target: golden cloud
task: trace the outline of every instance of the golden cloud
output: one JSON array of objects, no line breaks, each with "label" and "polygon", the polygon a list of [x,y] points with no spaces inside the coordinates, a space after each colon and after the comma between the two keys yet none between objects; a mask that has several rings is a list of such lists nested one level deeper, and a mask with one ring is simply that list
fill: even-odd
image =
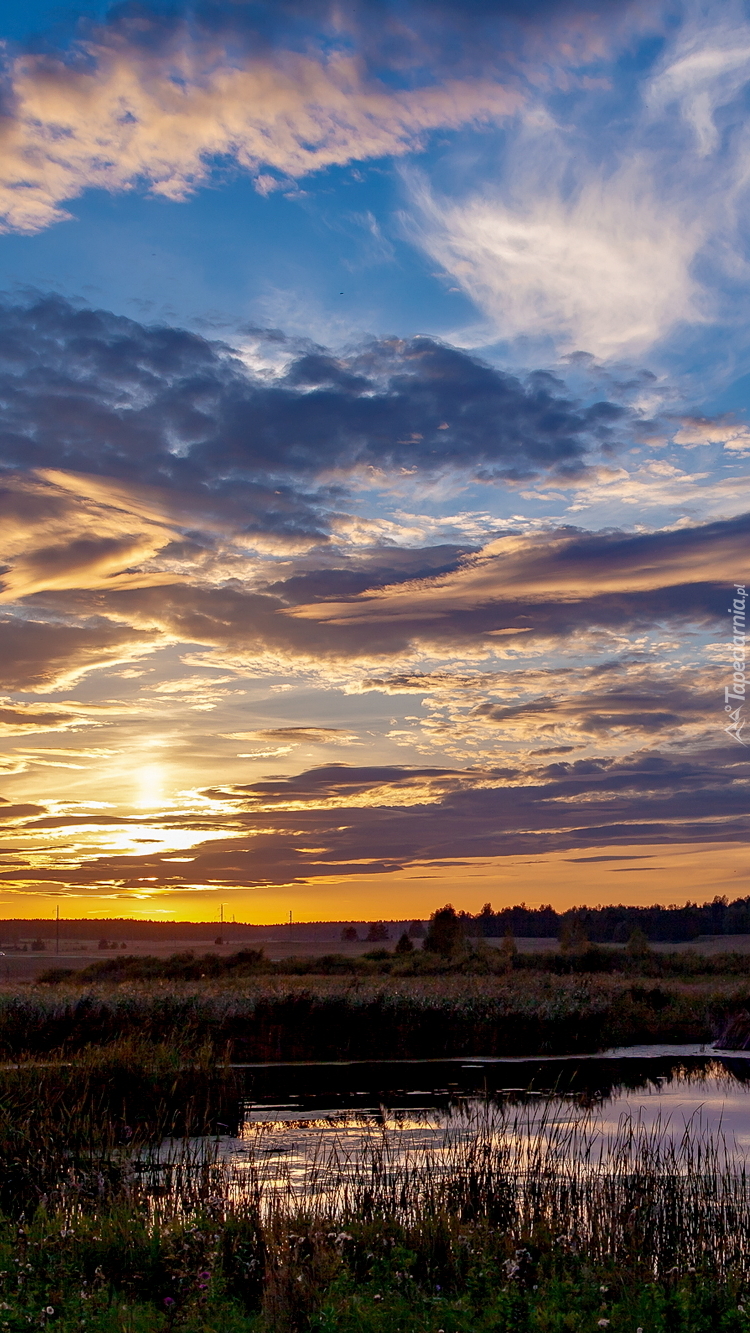
[{"label": "golden cloud", "polygon": [[288,608],[284,614],[295,618],[342,625],[356,621],[435,621],[450,613],[510,599],[516,604],[541,600],[573,602],[605,594],[649,592],[690,583],[730,582],[738,557],[738,533],[729,525],[718,524],[701,529],[679,531],[640,537],[602,534],[558,533],[504,537],[488,544],[478,556],[465,560],[458,570],[440,577],[399,584],[363,593],[347,602],[325,602]]},{"label": "golden cloud", "polygon": [[209,176],[211,158],[230,156],[255,175],[261,192],[276,187],[277,180],[260,172],[264,166],[291,178],[328,166],[406,152],[417,146],[424,131],[504,118],[519,108],[521,95],[490,80],[450,81],[438,87],[396,92],[367,79],[360,61],[348,55],[314,56],[289,53],[232,62],[224,51],[186,42],[164,57],[113,39],[85,46],[86,65],[74,65],[50,56],[24,55],[10,67],[14,113],[3,122],[0,203],[6,229],[32,233],[68,216],[60,205],[91,187],[125,191],[144,181],[155,195],[181,200]]}]

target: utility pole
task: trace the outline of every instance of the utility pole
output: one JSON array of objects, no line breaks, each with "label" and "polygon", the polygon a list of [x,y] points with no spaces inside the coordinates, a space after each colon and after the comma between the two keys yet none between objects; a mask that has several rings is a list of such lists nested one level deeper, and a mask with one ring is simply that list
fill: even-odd
[{"label": "utility pole", "polygon": [[290,908],[289,915],[289,934],[290,940],[292,935],[292,911]]},{"label": "utility pole", "polygon": [[223,935],[224,913],[224,908],[223,903],[220,907],[220,932],[219,941],[220,945],[223,945]]},{"label": "utility pole", "polygon": [[59,903],[56,907],[56,954],[59,954],[59,930],[60,914]]}]

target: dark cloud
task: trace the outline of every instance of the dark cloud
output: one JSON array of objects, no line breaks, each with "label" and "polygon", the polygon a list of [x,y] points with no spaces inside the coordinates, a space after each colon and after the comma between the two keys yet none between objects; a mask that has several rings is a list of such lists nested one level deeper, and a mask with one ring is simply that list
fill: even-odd
[{"label": "dark cloud", "polygon": [[325,726],[285,726],[263,729],[252,734],[264,740],[318,743],[327,743],[349,737],[351,733],[345,729]]},{"label": "dark cloud", "polygon": [[[597,629],[620,633],[641,632],[663,623],[725,626],[727,591],[732,571],[743,561],[750,517],[677,531],[643,535],[566,533],[563,541],[517,539],[510,547],[459,566],[457,572],[381,589],[374,569],[369,572],[374,591],[347,601],[298,603],[299,584],[293,583],[290,597],[250,592],[238,586],[207,587],[184,584],[41,598],[43,603],[120,619],[146,630],[157,627],[182,641],[244,655],[281,654],[292,660],[391,658],[427,643],[437,654],[449,654],[482,642],[501,644],[568,638]],[[311,574],[311,582],[320,592],[328,575],[321,572],[319,584]],[[690,581],[705,569],[705,580]]]},{"label": "dark cloud", "polygon": [[[750,756],[722,748],[684,757],[644,751],[623,759],[603,758],[543,765],[537,769],[487,768],[458,769],[327,765],[289,777],[210,789],[204,794],[226,807],[227,838],[195,846],[187,875],[164,855],[147,853],[98,857],[81,865],[36,870],[32,877],[39,882],[126,890],[145,887],[155,879],[169,891],[179,892],[186,884],[224,887],[307,882],[326,875],[388,874],[418,862],[468,862],[477,858],[640,844],[662,847],[693,842],[737,842],[748,838],[750,824],[744,783]],[[28,828],[63,826],[64,818],[30,819]],[[101,815],[88,818],[83,811],[74,823],[102,824]],[[11,882],[16,873],[6,868],[0,878]],[[214,831],[222,827],[220,813],[213,820]]]},{"label": "dark cloud", "polygon": [[350,597],[369,590],[411,580],[437,576],[454,571],[462,560],[474,548],[446,545],[440,547],[412,549],[389,549],[359,560],[352,567],[314,569],[266,584],[262,591],[280,597],[287,605],[294,605]]},{"label": "dark cloud", "polygon": [[0,656],[0,688],[18,692],[46,692],[86,671],[125,660],[152,644],[156,637],[151,631],[134,629],[96,617],[83,624],[69,624],[8,615],[0,619],[0,634],[2,638],[2,652]]},{"label": "dark cloud", "polygon": [[15,821],[28,818],[42,812],[45,807],[28,803],[13,803],[0,796],[0,823],[4,823],[7,821]]},{"label": "dark cloud", "polygon": [[622,684],[606,691],[582,690],[562,699],[542,696],[511,706],[490,702],[479,703],[468,715],[468,720],[479,719],[500,725],[510,722],[528,721],[538,734],[567,723],[584,735],[602,737],[623,730],[641,733],[643,737],[664,732],[673,733],[678,727],[709,717],[716,704],[715,691],[709,695],[698,687],[698,682],[694,680],[691,688],[686,682],[660,681],[653,676],[636,684]]},{"label": "dark cloud", "polygon": [[533,375],[525,381],[491,367],[463,352],[427,338],[376,341],[341,358],[313,347],[292,356],[285,373],[272,380],[254,375],[229,348],[181,329],[145,326],[107,312],[76,308],[58,297],[47,297],[27,306],[7,304],[0,309],[0,390],[4,405],[0,452],[6,467],[61,469],[149,485],[199,502],[208,525],[213,510],[221,524],[233,521],[247,530],[323,536],[321,508],[333,503],[334,493],[308,494],[326,474],[345,475],[355,469],[412,469],[428,475],[455,468],[486,476],[525,476],[540,471],[578,471],[591,444],[608,438],[624,410],[612,402],[581,408],[549,375]]},{"label": "dark cloud", "polygon": [[[569,35],[577,36],[585,54],[590,47],[597,55],[612,32],[630,20],[637,28],[652,27],[658,22],[658,9],[645,10],[639,0],[610,0],[604,8],[594,0],[353,0],[343,8],[332,0],[287,0],[239,5],[223,0],[204,0],[197,4],[164,7],[132,2],[113,6],[104,25],[85,20],[77,26],[80,35],[97,42],[127,43],[137,49],[164,56],[180,41],[221,42],[253,56],[351,43],[373,77],[388,72],[404,82],[428,68],[432,75],[481,70],[495,75],[515,73],[514,59],[530,48],[536,53],[541,44],[548,54],[568,36],[567,58],[574,57]],[[35,43],[36,49],[55,51],[57,45],[41,37]]]}]

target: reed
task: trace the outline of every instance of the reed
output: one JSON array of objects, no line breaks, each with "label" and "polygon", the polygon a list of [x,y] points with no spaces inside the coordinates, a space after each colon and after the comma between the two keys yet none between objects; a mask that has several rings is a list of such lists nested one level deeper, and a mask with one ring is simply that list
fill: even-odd
[{"label": "reed", "polygon": [[523,1055],[572,1053],[651,1041],[706,1041],[717,1035],[729,1014],[749,1007],[747,985],[727,991],[665,983],[623,981],[616,978],[569,977],[520,973],[504,977],[449,976],[437,978],[258,978],[239,981],[102,985],[84,989],[65,986],[0,991],[0,1055],[75,1053],[89,1047],[136,1039],[188,1053],[207,1043],[218,1058],[231,1051],[235,1060],[266,1061],[411,1058],[474,1055]]},{"label": "reed", "polygon": [[236,1126],[240,1095],[232,1069],[216,1065],[209,1047],[196,1051],[189,1063],[171,1048],[132,1041],[82,1051],[73,1062],[23,1060],[0,1067],[0,1207],[10,1216],[22,1215],[40,1203],[60,1199],[72,1188],[74,1198],[98,1201],[120,1190],[130,1170],[132,1154],[170,1134],[203,1135],[221,1125],[227,1130]]}]

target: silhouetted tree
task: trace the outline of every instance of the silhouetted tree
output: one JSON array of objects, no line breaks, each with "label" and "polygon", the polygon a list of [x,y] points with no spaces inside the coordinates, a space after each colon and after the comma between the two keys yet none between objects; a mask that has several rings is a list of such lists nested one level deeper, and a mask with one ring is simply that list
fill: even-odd
[{"label": "silhouetted tree", "polygon": [[366,938],[366,942],[381,942],[389,940],[390,934],[386,923],[382,921],[378,921],[370,924]]},{"label": "silhouetted tree", "polygon": [[401,935],[395,947],[395,954],[407,954],[414,951],[414,945],[408,933],[405,930]]},{"label": "silhouetted tree", "polygon": [[449,904],[432,914],[423,947],[427,951],[435,952],[446,958],[458,951],[464,940],[464,931],[463,924],[453,906]]},{"label": "silhouetted tree", "polygon": [[347,925],[342,929],[341,936],[341,940],[344,942],[356,942],[359,938],[356,928],[352,925]]}]

